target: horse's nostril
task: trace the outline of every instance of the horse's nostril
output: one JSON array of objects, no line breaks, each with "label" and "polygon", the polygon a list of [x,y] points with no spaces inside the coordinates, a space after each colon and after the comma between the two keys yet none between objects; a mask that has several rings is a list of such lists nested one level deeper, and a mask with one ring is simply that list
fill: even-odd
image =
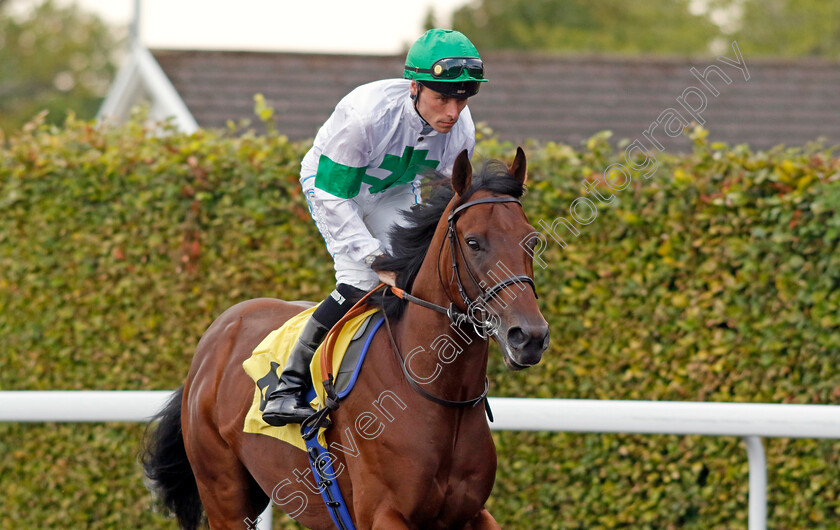
[{"label": "horse's nostril", "polygon": [[519,327],[514,327],[509,330],[508,335],[508,344],[515,349],[520,350],[525,347],[528,342],[529,338],[527,334]]},{"label": "horse's nostril", "polygon": [[541,347],[543,351],[548,348],[550,340],[550,333],[548,328],[546,326],[546,329],[543,335],[543,339]]}]

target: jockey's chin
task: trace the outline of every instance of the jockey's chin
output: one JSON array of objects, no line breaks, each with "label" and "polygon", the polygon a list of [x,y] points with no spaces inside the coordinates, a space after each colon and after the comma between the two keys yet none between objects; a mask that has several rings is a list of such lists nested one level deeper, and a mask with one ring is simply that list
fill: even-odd
[{"label": "jockey's chin", "polygon": [[453,121],[439,121],[434,124],[433,128],[439,133],[445,134],[449,133],[457,122],[457,120]]}]

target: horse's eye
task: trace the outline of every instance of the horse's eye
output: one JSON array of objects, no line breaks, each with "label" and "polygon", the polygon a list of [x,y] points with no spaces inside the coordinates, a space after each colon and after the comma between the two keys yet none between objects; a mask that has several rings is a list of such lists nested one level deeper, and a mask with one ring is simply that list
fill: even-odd
[{"label": "horse's eye", "polygon": [[478,251],[481,250],[481,246],[478,241],[474,238],[467,238],[465,241],[469,248],[474,251]]}]

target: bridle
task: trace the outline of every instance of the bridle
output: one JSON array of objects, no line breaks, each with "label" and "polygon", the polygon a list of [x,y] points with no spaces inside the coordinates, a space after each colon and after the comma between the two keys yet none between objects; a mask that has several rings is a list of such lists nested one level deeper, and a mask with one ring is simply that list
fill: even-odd
[{"label": "bridle", "polygon": [[[538,296],[533,279],[526,275],[516,275],[505,278],[488,289],[484,289],[469,265],[457,234],[456,225],[458,214],[470,207],[481,204],[502,203],[514,202],[521,205],[520,201],[513,197],[490,197],[466,202],[453,210],[449,215],[446,237],[442,240],[438,255],[440,260],[445,242],[449,240],[452,265],[452,278],[449,283],[457,282],[457,289],[467,309],[463,311],[456,306],[442,277],[440,263],[438,265],[438,278],[450,301],[449,307],[444,307],[411,295],[403,290],[395,287],[389,289],[401,299],[446,315],[456,327],[465,322],[470,323],[479,337],[485,340],[498,332],[486,304],[510,285],[526,283],[531,286],[535,296]],[[452,407],[461,407],[474,406],[484,400],[488,415],[492,422],[492,416],[486,398],[489,388],[489,382],[485,377],[485,388],[481,395],[471,399],[462,401],[447,400],[433,395],[423,389],[410,373],[395,340],[386,313],[385,322],[392,347],[397,356],[404,375],[414,390],[427,399],[439,404]],[[475,299],[470,299],[460,277],[456,256],[456,248],[462,258],[465,271],[480,293]],[[475,308],[480,312],[478,317],[473,315]]]},{"label": "bridle", "polygon": [[[391,287],[391,291],[401,299],[433,310],[446,315],[454,324],[460,326],[463,322],[471,323],[478,337],[485,339],[495,334],[494,322],[490,318],[490,313],[486,308],[486,304],[497,296],[502,290],[511,285],[524,283],[530,285],[536,298],[538,297],[533,279],[526,275],[516,275],[505,278],[488,289],[484,289],[471,268],[457,234],[456,225],[458,214],[470,207],[481,204],[514,202],[521,205],[520,201],[513,197],[490,197],[467,202],[454,209],[448,216],[448,226],[446,236],[441,242],[439,257],[442,253],[444,244],[449,241],[452,264],[452,277],[448,283],[456,282],[459,294],[466,307],[466,311],[459,309],[449,294],[448,287],[441,274],[441,267],[438,265],[438,278],[451,303],[448,308],[420,299],[398,288]],[[475,299],[470,299],[462,282],[456,256],[456,248],[462,259],[466,273],[480,293]],[[473,314],[475,309],[480,312],[478,318]]]},{"label": "bridle", "polygon": [[[456,228],[457,215],[468,208],[479,204],[500,203],[514,203],[521,204],[518,199],[511,197],[491,197],[467,202],[454,209],[448,217],[448,227],[446,236],[442,241],[438,256],[442,255],[443,245],[449,239],[453,274],[454,279],[457,283],[459,293],[467,307],[466,312],[459,309],[448,293],[447,286],[441,277],[440,264],[438,262],[438,277],[450,301],[449,307],[444,307],[414,296],[397,287],[390,287],[391,291],[401,299],[446,315],[454,325],[459,326],[465,322],[472,324],[478,336],[485,340],[496,333],[496,329],[489,317],[489,312],[484,308],[484,304],[496,297],[503,289],[513,284],[528,283],[537,297],[534,281],[528,275],[515,275],[498,282],[490,288],[485,290],[471,269],[458,239]],[[320,427],[329,425],[328,414],[339,407],[339,399],[334,387],[334,377],[331,371],[332,352],[336,336],[330,332],[325,340],[324,349],[325,353],[321,358],[322,373],[327,375],[324,381],[326,400],[323,407],[301,424],[301,433],[306,440],[317,434]],[[387,332],[393,349],[404,375],[412,388],[424,398],[440,405],[457,408],[474,407],[479,403],[484,402],[486,412],[491,422],[493,418],[487,399],[490,383],[486,377],[483,392],[477,397],[461,401],[444,399],[429,393],[414,378],[406,366],[406,362],[394,338],[387,312],[383,311]],[[470,299],[461,281],[455,253],[456,247],[462,257],[466,272],[481,294],[474,299]],[[354,309],[364,307],[365,301],[386,284],[381,284],[361,299],[332,329],[340,329],[347,320],[356,315]],[[471,308],[480,302],[485,313],[481,319],[471,315]],[[387,289],[382,289],[383,308]]]},{"label": "bridle", "polygon": [[[489,317],[489,312],[486,308],[486,304],[495,297],[504,289],[511,285],[525,283],[531,286],[534,296],[538,297],[533,279],[526,275],[515,275],[500,281],[487,290],[482,287],[482,282],[478,281],[470,266],[465,254],[456,230],[457,215],[468,208],[479,204],[515,202],[521,206],[520,200],[512,197],[490,197],[467,202],[454,209],[448,217],[448,226],[446,238],[450,243],[450,255],[452,262],[452,277],[457,283],[458,291],[467,308],[465,317],[473,326],[478,336],[484,339],[495,333],[495,327]],[[465,270],[473,283],[479,290],[481,294],[471,301],[461,281],[455,253],[456,246],[463,261]],[[453,315],[456,308],[450,296],[450,318],[455,322]],[[481,311],[482,317],[477,319],[471,314],[474,307]],[[438,267],[438,276],[443,286],[443,279],[441,278],[440,267]]]}]

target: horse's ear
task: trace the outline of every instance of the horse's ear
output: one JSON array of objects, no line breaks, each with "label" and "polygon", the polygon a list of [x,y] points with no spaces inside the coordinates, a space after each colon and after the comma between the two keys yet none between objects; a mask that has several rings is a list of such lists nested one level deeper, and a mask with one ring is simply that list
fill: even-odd
[{"label": "horse's ear", "polygon": [[469,158],[468,152],[465,148],[457,157],[453,165],[452,178],[452,186],[455,192],[460,196],[471,186],[472,168]]},{"label": "horse's ear", "polygon": [[510,174],[514,176],[523,186],[527,177],[526,168],[526,159],[525,154],[521,147],[517,147],[517,151],[513,162],[509,169]]}]

